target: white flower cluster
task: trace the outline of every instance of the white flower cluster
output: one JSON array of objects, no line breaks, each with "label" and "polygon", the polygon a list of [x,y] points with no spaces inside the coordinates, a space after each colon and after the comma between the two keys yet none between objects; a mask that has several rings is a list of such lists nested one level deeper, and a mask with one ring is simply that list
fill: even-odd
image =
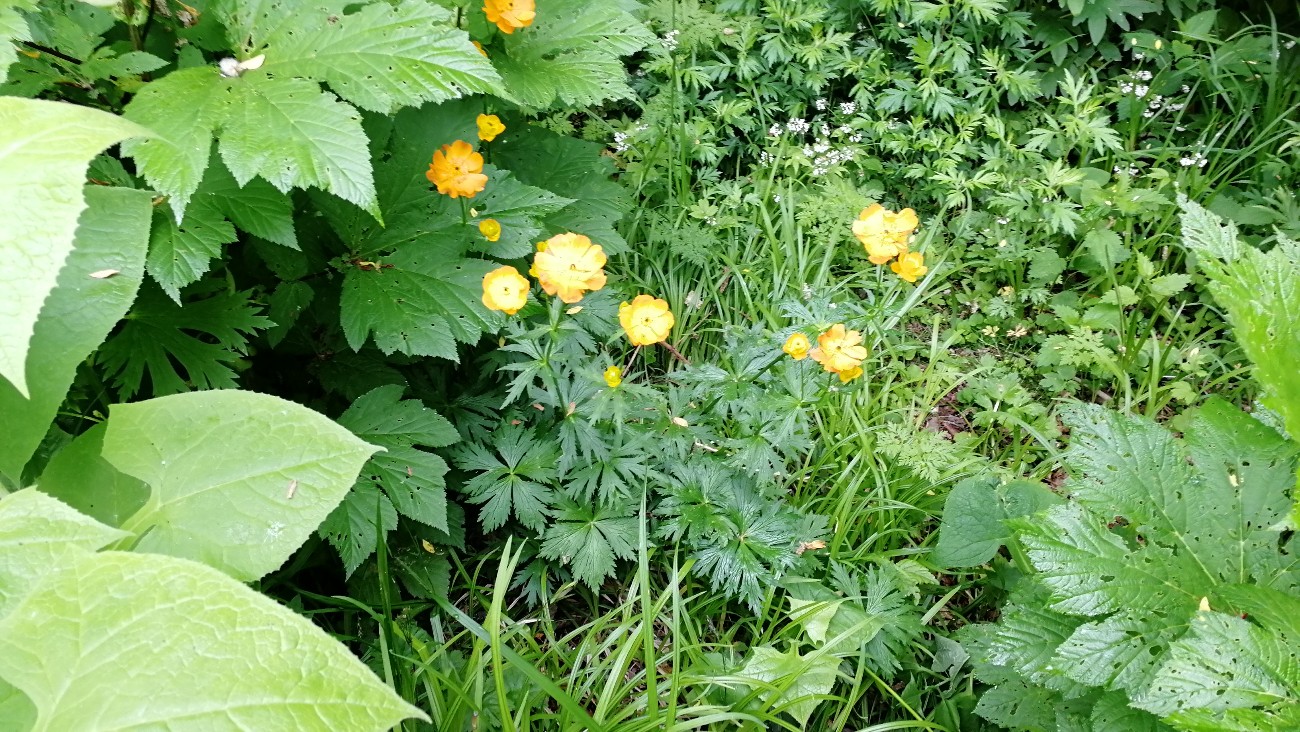
[{"label": "white flower cluster", "polygon": [[1113,173],[1116,175],[1125,174],[1131,177],[1135,177],[1139,175],[1140,171],[1138,167],[1134,166],[1120,166],[1118,165],[1113,168]]},{"label": "white flower cluster", "polygon": [[645,125],[638,125],[630,131],[626,132],[616,132],[613,138],[615,152],[620,153],[627,151],[630,147],[629,139],[634,135],[649,128]]},{"label": "white flower cluster", "polygon": [[1193,167],[1202,168],[1208,163],[1208,159],[1199,151],[1187,156],[1180,158],[1179,162],[1182,167]]},{"label": "white flower cluster", "polygon": [[681,32],[675,29],[668,32],[660,41],[661,44],[666,50],[671,52],[677,48],[678,44],[677,38],[680,33]]},{"label": "white flower cluster", "polygon": [[826,111],[828,104],[827,100],[823,98],[818,98],[814,103],[815,108],[819,111]]},{"label": "white flower cluster", "polygon": [[811,129],[811,125],[805,120],[801,118],[793,118],[786,123],[786,130],[793,134],[801,134],[805,133]]},{"label": "white flower cluster", "polygon": [[841,113],[847,115],[853,115],[856,111],[856,104],[853,102],[844,102],[839,105]]},{"label": "white flower cluster", "polygon": [[834,149],[828,138],[821,138],[813,144],[804,146],[802,153],[813,162],[812,174],[816,176],[824,175],[832,167],[853,159],[855,153],[850,149]]}]

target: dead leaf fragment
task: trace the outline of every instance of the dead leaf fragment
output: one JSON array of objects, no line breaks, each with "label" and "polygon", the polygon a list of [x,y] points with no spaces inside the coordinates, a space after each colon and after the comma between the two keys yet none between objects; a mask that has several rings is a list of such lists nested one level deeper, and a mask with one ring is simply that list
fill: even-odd
[{"label": "dead leaf fragment", "polygon": [[120,270],[112,269],[104,269],[89,274],[88,277],[96,279],[106,279],[114,276],[120,274]]},{"label": "dead leaf fragment", "polygon": [[801,542],[796,549],[796,554],[801,555],[806,551],[824,549],[826,546],[826,542],[822,540],[815,540],[808,542]]},{"label": "dead leaf fragment", "polygon": [[297,490],[298,482],[295,478],[289,482],[286,493],[286,499],[291,500],[294,496]]}]

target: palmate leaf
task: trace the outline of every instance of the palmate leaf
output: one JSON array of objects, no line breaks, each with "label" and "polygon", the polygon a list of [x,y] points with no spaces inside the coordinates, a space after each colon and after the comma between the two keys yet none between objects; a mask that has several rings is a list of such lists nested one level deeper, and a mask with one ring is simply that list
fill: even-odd
[{"label": "palmate leaf", "polygon": [[581,504],[566,498],[554,510],[555,522],[546,530],[539,556],[549,559],[557,559],[570,566],[575,578],[597,591],[605,579],[613,574],[617,559],[629,560],[635,557],[640,524],[632,514],[630,506],[621,509],[597,508],[592,504]]},{"label": "palmate leaf", "polygon": [[196,201],[186,209],[183,219],[178,224],[170,206],[160,206],[154,213],[148,257],[146,263],[147,271],[173,301],[180,303],[180,289],[198,280],[209,268],[211,260],[220,256],[224,245],[236,241],[237,236],[234,228],[214,205],[207,201]]},{"label": "palmate leaf", "polygon": [[492,448],[472,443],[463,445],[453,453],[453,461],[460,469],[478,473],[463,485],[471,503],[482,504],[480,520],[485,530],[491,531],[505,524],[512,513],[525,527],[542,532],[553,501],[553,491],[549,485],[556,477],[557,452],[553,443],[539,440],[522,428],[512,425],[496,431],[492,438]]},{"label": "palmate leaf", "polygon": [[249,335],[270,325],[245,293],[223,292],[187,301],[182,308],[155,287],[145,285],[121,330],[106,341],[97,353],[101,363],[126,400],[140,392],[147,374],[152,394],[158,396],[194,389],[234,388],[237,375],[231,365],[246,353]]},{"label": "palmate leaf", "polygon": [[713,588],[739,598],[756,612],[772,586],[796,560],[795,547],[798,538],[798,515],[786,506],[758,497],[750,487],[736,487],[722,505],[714,507],[714,518],[718,528],[699,541],[694,556],[698,559],[695,571],[708,577]]},{"label": "palmate leaf", "polygon": [[506,55],[494,59],[508,96],[526,108],[544,109],[558,102],[570,106],[591,106],[607,100],[629,97],[633,93],[626,83],[626,72],[620,57],[635,52],[653,40],[654,35],[629,12],[631,5],[612,2],[590,3],[583,0],[544,0],[538,3],[536,20],[526,33],[517,33],[504,37]]}]

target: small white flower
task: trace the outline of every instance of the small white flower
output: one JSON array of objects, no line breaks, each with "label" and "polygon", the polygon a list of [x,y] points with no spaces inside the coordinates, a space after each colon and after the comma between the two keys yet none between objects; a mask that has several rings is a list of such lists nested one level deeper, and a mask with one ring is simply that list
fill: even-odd
[{"label": "small white flower", "polygon": [[814,105],[817,110],[822,111],[826,109],[828,104],[827,100],[823,98],[818,98],[820,99],[815,100]]},{"label": "small white flower", "polygon": [[768,131],[769,136],[776,137],[780,136],[784,130],[780,124],[773,124]]},{"label": "small white flower", "polygon": [[841,113],[846,115],[850,115],[856,113],[856,104],[853,102],[844,102],[839,105]]}]

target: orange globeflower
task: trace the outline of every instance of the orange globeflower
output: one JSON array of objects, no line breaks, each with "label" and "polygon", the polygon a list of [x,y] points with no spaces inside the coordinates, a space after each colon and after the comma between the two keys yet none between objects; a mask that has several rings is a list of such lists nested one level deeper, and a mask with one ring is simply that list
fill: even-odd
[{"label": "orange globeflower", "polygon": [[484,141],[489,142],[493,141],[498,135],[505,131],[506,127],[496,115],[479,114],[476,120],[479,138]]},{"label": "orange globeflower", "polygon": [[619,308],[619,320],[633,345],[640,346],[652,345],[666,340],[669,333],[675,322],[675,318],[666,301],[644,294],[636,296],[631,302],[623,302]]},{"label": "orange globeflower", "polygon": [[474,151],[470,143],[458,140],[435,152],[429,169],[426,173],[426,177],[437,186],[438,192],[453,198],[464,197],[471,198],[485,188],[488,178],[482,172],[484,161],[482,155]]},{"label": "orange globeflower", "polygon": [[488,309],[500,311],[513,315],[526,305],[531,284],[513,266],[503,266],[488,273],[483,280],[483,289],[482,302]]},{"label": "orange globeflower", "polygon": [[929,271],[925,265],[923,254],[919,252],[912,252],[901,255],[898,260],[890,265],[891,270],[902,279],[911,283],[915,283],[919,277],[923,276]]},{"label": "orange globeflower", "polygon": [[852,229],[854,234],[864,246],[873,264],[884,264],[891,259],[908,251],[908,239],[919,224],[919,220],[914,211],[908,208],[895,213],[876,203],[860,212],[858,219],[853,222]]},{"label": "orange globeflower", "polygon": [[861,363],[867,356],[867,349],[861,345],[862,340],[861,333],[855,330],[847,330],[843,324],[836,324],[818,337],[818,347],[813,349],[809,354],[814,360],[822,365],[825,371],[838,374],[844,383],[861,375]]},{"label": "orange globeflower", "polygon": [[604,287],[607,279],[602,267],[606,262],[606,256],[600,246],[592,243],[587,236],[571,233],[564,233],[553,237],[538,246],[538,251],[534,257],[533,268],[544,291],[550,295],[557,295],[562,302],[570,304],[579,302],[586,291],[596,291]]},{"label": "orange globeflower", "polygon": [[495,242],[499,240],[502,232],[501,224],[497,220],[490,218],[479,221],[478,228],[481,234],[490,242]]},{"label": "orange globeflower", "polygon": [[517,29],[530,26],[536,16],[534,0],[486,0],[483,9],[489,22],[495,23],[502,33],[511,34]]},{"label": "orange globeflower", "polygon": [[800,332],[796,332],[790,336],[785,342],[782,351],[796,360],[801,360],[807,356],[811,347],[810,341],[806,335]]}]

